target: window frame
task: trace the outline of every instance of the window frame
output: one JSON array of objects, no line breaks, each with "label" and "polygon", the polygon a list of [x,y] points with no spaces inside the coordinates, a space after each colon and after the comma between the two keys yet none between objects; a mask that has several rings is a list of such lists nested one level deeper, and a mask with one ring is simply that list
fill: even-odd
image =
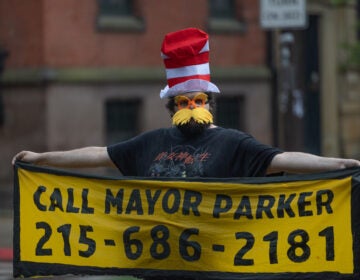
[{"label": "window frame", "polygon": [[[140,115],[142,103],[142,98],[133,98],[121,99],[115,98],[113,99],[107,99],[104,105],[104,109],[105,119],[104,117],[105,125],[105,140],[107,145],[113,144],[118,142],[127,140],[135,136],[139,133],[140,129]],[[110,109],[117,112],[116,119],[120,119],[120,121],[126,121],[125,127],[131,127],[131,130],[123,130],[122,129],[123,133],[120,131],[122,126],[118,124],[117,120],[110,120],[111,116],[110,117],[111,112],[109,112],[109,106],[118,107]],[[113,136],[122,133],[128,136],[121,137]],[[121,128],[116,131],[111,129],[113,127]],[[110,122],[116,122],[115,126]],[[124,116],[120,116],[122,112]],[[132,112],[128,111],[134,109]],[[118,105],[121,104],[121,106]]]},{"label": "window frame", "polygon": [[[137,2],[136,0],[116,0],[119,1],[123,1],[124,5],[127,6],[127,11],[119,9],[120,13],[108,12],[104,11],[103,6],[110,5],[109,0],[97,0],[97,9],[98,7],[96,22],[96,27],[97,31],[102,32],[142,32],[145,30],[145,26],[144,19],[138,15]],[[116,11],[115,7],[114,9],[108,9],[111,11]]]},{"label": "window frame", "polygon": [[[235,0],[208,0],[208,8],[209,14],[207,26],[209,33],[244,33],[246,30],[246,26],[243,20],[238,13],[238,7],[239,3]],[[226,10],[231,11],[230,14],[223,14],[219,11],[218,15],[214,14],[215,9],[213,1],[219,1],[220,3],[230,5]]]},{"label": "window frame", "polygon": [[[246,130],[246,126],[245,128],[246,122],[245,117],[246,117],[245,113],[246,99],[244,95],[224,95],[226,96],[216,97],[216,106],[215,117],[217,125],[218,125],[225,128],[230,128],[239,130],[243,131]],[[229,115],[234,109],[236,110],[236,114],[234,118],[232,119],[236,119],[237,126],[231,125],[224,123],[220,116],[220,115],[222,111],[224,115],[229,116]],[[231,108],[225,107],[222,108],[222,102],[233,105]]]}]

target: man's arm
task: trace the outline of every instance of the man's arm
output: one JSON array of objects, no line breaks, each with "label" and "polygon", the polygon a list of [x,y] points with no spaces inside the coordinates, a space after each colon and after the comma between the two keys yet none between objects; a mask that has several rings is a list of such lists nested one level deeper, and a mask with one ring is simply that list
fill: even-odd
[{"label": "man's arm", "polygon": [[282,172],[295,173],[311,173],[328,171],[353,167],[360,166],[360,161],[358,160],[352,159],[334,158],[317,156],[312,154],[297,152],[285,152],[275,156],[270,164],[266,174]]},{"label": "man's arm", "polygon": [[12,163],[13,165],[17,159],[18,160],[39,165],[43,165],[56,167],[71,168],[77,168],[100,167],[115,167],[115,166],[109,156],[106,147],[86,147],[78,149],[66,151],[58,151],[41,153],[37,153],[29,151],[23,151],[14,156]]}]

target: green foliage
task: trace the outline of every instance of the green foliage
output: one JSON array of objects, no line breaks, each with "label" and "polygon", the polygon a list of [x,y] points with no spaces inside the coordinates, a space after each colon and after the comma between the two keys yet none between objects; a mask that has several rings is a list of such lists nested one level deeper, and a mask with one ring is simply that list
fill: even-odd
[{"label": "green foliage", "polygon": [[[342,47],[345,52],[345,60],[341,68],[344,70],[349,69],[355,69],[360,70],[360,41],[358,40],[357,40],[353,43],[346,43],[342,45]],[[336,8],[342,8],[348,6],[346,7],[355,8],[356,6],[356,1],[352,0],[329,0],[330,4],[334,6]],[[360,32],[360,21],[358,21],[354,27],[356,32]]]},{"label": "green foliage", "polygon": [[335,6],[344,6],[351,3],[353,1],[351,0],[330,0],[330,3]]},{"label": "green foliage", "polygon": [[346,52],[346,56],[345,65],[343,65],[343,68],[350,69],[360,69],[360,42],[358,41],[350,45],[348,44],[343,46]]}]

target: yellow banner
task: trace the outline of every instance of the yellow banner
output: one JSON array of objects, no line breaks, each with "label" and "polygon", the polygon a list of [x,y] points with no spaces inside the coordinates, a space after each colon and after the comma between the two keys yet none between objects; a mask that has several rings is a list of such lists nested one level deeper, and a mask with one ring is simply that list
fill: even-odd
[{"label": "yellow banner", "polygon": [[242,274],[253,273],[265,274],[334,272],[340,274],[350,275],[354,273],[353,235],[352,228],[352,176],[311,180],[249,182],[223,181],[194,181],[122,179],[93,178],[63,173],[34,171],[30,168],[17,168],[17,177],[19,205],[18,212],[19,242],[17,263],[58,264],[103,269],[159,271],[214,272]]}]

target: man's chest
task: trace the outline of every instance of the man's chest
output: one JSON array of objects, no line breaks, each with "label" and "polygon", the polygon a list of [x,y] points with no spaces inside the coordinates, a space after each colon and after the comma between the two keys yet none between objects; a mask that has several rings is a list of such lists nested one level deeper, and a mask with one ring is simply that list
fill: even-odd
[{"label": "man's chest", "polygon": [[208,174],[213,172],[214,165],[222,159],[219,156],[219,149],[215,150],[208,146],[180,145],[175,145],[157,149],[152,152],[147,164],[148,165],[147,176],[156,177],[160,176],[165,177],[201,177],[208,176]]}]

